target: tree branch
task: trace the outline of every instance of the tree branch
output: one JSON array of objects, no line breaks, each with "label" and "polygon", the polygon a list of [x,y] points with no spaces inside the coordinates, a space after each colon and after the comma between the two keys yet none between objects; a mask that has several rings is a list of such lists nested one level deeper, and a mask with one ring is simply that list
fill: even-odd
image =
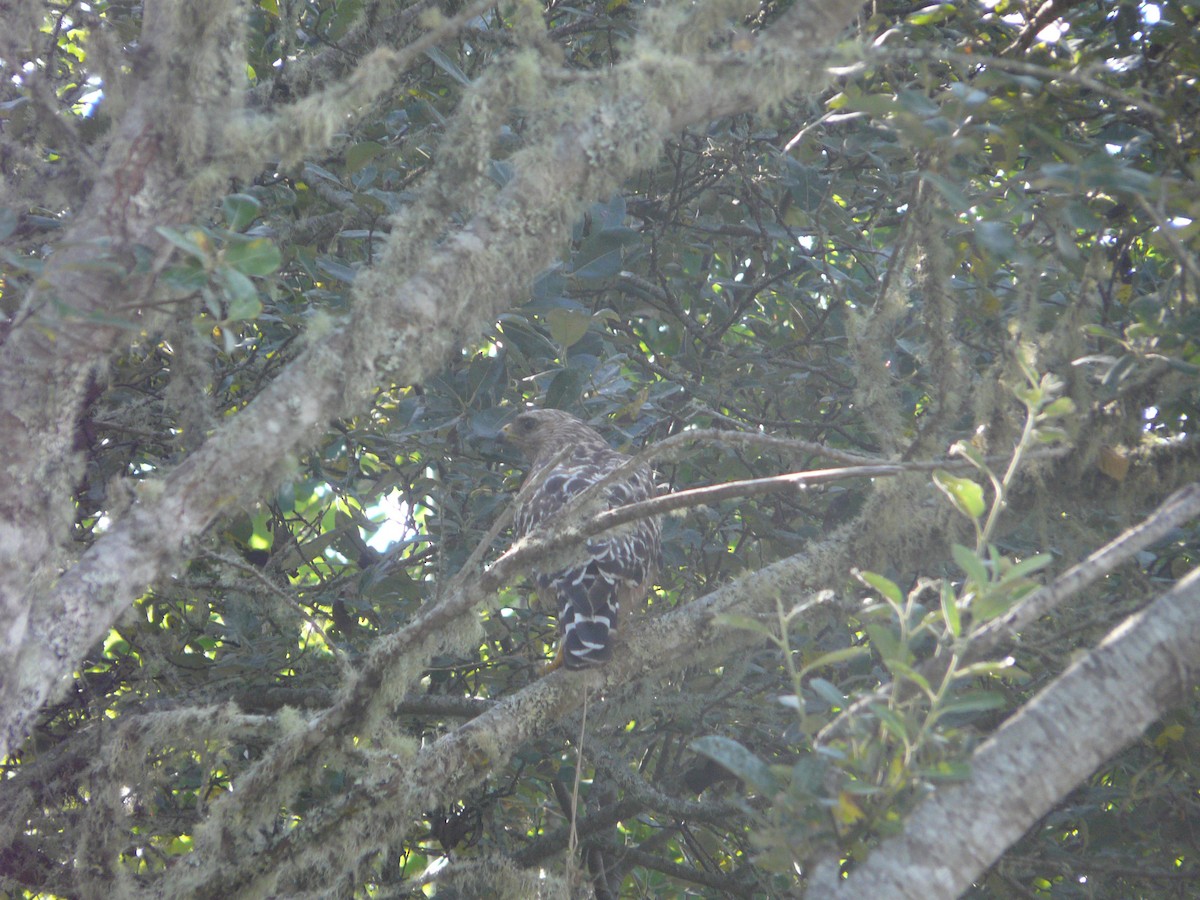
[{"label": "tree branch", "polygon": [[[226,422],[185,462],[160,482],[146,485],[135,507],[48,591],[34,591],[17,605],[35,617],[15,678],[7,684],[0,714],[0,756],[25,736],[34,710],[64,686],[73,665],[133,598],[188,557],[187,543],[226,510],[278,481],[287,470],[285,459],[309,445],[319,426],[333,415],[351,415],[367,401],[374,386],[384,379],[413,384],[437,369],[449,353],[517,300],[530,277],[546,266],[587,202],[611,192],[624,178],[655,160],[665,138],[687,124],[773,103],[776,95],[761,92],[762,83],[777,85],[781,96],[825,83],[818,48],[828,45],[859,7],[841,0],[834,4],[800,4],[752,52],[714,56],[706,65],[652,46],[654,34],[638,37],[640,50],[594,85],[574,86],[570,104],[589,113],[556,124],[541,141],[513,156],[514,176],[460,231],[447,237],[431,254],[417,254],[419,265],[411,270],[405,241],[428,230],[406,228],[424,207],[399,216],[377,267],[362,274],[355,285],[356,311],[352,327],[310,334],[310,349],[287,366],[246,408]],[[64,529],[36,528],[38,541]],[[797,54],[797,45],[811,48],[809,55]]]},{"label": "tree branch", "polygon": [[[979,660],[1007,640],[1015,639],[1020,631],[1051,612],[1064,602],[1133,558],[1137,553],[1162,539],[1172,531],[1200,515],[1200,484],[1191,484],[1175,492],[1147,518],[1070,568],[1051,583],[1036,590],[1024,598],[1006,614],[992,621],[973,634],[958,652],[957,663],[963,665]],[[841,734],[854,717],[891,692],[896,686],[890,681],[871,694],[855,701],[820,731],[817,743],[826,743]],[[916,668],[929,683],[938,684],[944,679],[948,660],[940,647],[935,655]]]},{"label": "tree branch", "polygon": [[[205,859],[218,851],[224,822],[253,822],[276,780],[326,738],[351,734],[382,675],[380,653],[373,654],[351,696],[356,697],[311,720],[307,729],[273,747],[269,758],[239,780],[236,792],[214,804],[213,820],[198,828],[189,866],[205,883],[193,882],[183,869],[170,877],[169,893],[184,893],[201,897],[224,897],[234,890],[249,890],[256,879],[270,877],[303,846],[306,865],[335,864],[344,870],[347,860],[374,854],[375,846],[348,846],[339,836],[348,817],[368,814],[375,818],[373,828],[404,831],[424,810],[453,800],[509,760],[522,745],[551,728],[560,717],[581,705],[586,691],[595,696],[653,672],[669,672],[696,663],[697,648],[717,646],[712,617],[732,609],[772,608],[777,596],[812,593],[838,569],[851,528],[847,524],[805,555],[784,559],[660,617],[642,619],[632,639],[621,642],[612,662],[602,670],[558,671],[540,679],[406,759],[401,759],[378,780],[355,789],[335,804],[313,814],[261,854],[243,854],[233,863],[222,863],[223,881],[213,881]],[[753,641],[753,636],[721,629],[719,645],[724,652],[734,643]],[[824,594],[811,602],[813,612],[831,598]]]},{"label": "tree branch", "polygon": [[812,898],[905,896],[951,900],[969,888],[1022,834],[1105,761],[1129,744],[1173,705],[1183,701],[1200,676],[1200,569],[1194,570],[1142,612],[1121,623],[1096,650],[1070,668],[999,729],[971,758],[972,776],[964,783],[938,790],[907,818],[902,835],[885,841],[843,881],[837,859],[827,859],[814,870],[807,895]]}]

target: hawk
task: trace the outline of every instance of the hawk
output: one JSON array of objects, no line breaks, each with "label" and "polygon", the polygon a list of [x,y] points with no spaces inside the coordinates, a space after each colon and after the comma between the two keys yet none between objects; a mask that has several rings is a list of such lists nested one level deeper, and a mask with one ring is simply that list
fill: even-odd
[{"label": "hawk", "polygon": [[[562,665],[571,670],[601,665],[612,657],[612,642],[621,603],[634,603],[647,594],[660,561],[660,527],[657,519],[643,519],[588,538],[584,544],[585,557],[570,567],[555,571],[535,571],[535,581],[540,599],[552,602],[558,616],[559,648],[550,670]],[[505,427],[502,434],[531,462],[524,484],[536,484],[516,512],[514,529],[518,539],[530,533],[564,507],[574,497],[628,461],[629,457],[612,449],[598,432],[567,412],[552,409],[524,411]],[[641,466],[606,485],[601,501],[611,509],[655,496],[650,466]]]}]

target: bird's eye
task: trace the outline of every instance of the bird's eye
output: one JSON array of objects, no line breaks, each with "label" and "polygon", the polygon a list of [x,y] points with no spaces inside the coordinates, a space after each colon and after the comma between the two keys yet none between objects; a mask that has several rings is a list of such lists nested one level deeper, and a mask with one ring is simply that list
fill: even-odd
[{"label": "bird's eye", "polygon": [[528,433],[534,430],[536,424],[534,420],[530,418],[522,418],[517,420],[517,427],[523,432]]}]

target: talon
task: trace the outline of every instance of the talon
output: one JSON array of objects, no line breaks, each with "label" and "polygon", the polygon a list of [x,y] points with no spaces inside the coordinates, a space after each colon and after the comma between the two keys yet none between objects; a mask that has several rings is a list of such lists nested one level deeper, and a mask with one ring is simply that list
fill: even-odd
[{"label": "talon", "polygon": [[564,660],[564,653],[562,644],[560,643],[554,659],[544,665],[541,672],[542,677],[562,667]]}]

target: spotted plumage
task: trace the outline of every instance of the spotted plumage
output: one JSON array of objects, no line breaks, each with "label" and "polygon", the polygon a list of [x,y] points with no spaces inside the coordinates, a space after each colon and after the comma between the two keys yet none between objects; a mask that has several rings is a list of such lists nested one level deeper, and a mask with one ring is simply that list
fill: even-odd
[{"label": "spotted plumage", "polygon": [[[610,660],[620,605],[639,602],[649,590],[660,560],[660,528],[656,519],[643,519],[590,538],[585,542],[585,559],[560,571],[534,573],[539,595],[553,603],[558,615],[560,644],[557,659],[570,670],[600,665]],[[628,461],[629,457],[612,449],[597,432],[570,414],[556,410],[531,410],[518,415],[504,430],[505,437],[522,451],[530,463],[525,483],[535,483],[533,491],[522,502],[515,516],[516,537],[526,536],[564,507],[571,499]],[[654,493],[652,474],[646,465],[613,481],[603,489],[605,505],[614,508],[650,498]]]}]

